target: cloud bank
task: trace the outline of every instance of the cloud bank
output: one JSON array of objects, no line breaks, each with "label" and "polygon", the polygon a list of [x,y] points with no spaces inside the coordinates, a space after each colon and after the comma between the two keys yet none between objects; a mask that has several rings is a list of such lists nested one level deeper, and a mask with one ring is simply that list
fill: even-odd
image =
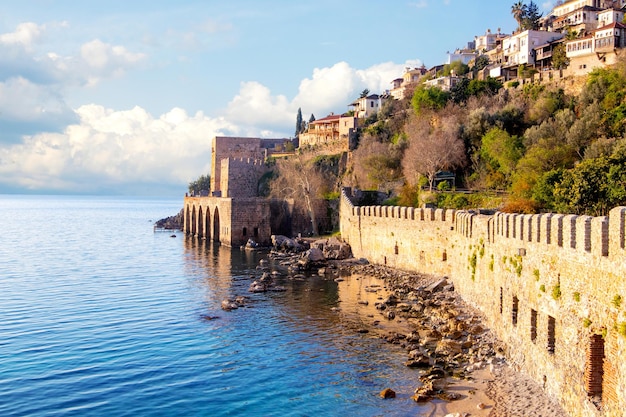
[{"label": "cloud bank", "polygon": [[[38,25],[24,22],[9,33],[0,34],[0,121],[4,127],[0,133],[0,192],[20,192],[152,194],[168,190],[179,194],[185,191],[188,182],[210,171],[211,138],[217,135],[288,137],[292,135],[298,108],[306,115],[313,113],[318,118],[348,110],[348,105],[364,88],[378,94],[389,88],[391,80],[401,75],[405,67],[422,65],[418,60],[397,64],[390,62],[378,64],[365,69],[352,68],[347,62],[339,62],[329,67],[313,69],[311,75],[301,81],[296,95],[292,97],[273,92],[266,86],[254,80],[243,81],[238,91],[222,110],[211,116],[199,111],[190,114],[188,110],[173,106],[171,110],[161,115],[153,115],[139,106],[125,110],[107,108],[97,103],[86,103],[74,109],[67,105],[66,94],[72,88],[88,89],[106,80],[123,78],[128,71],[140,71],[151,58],[145,54],[95,39],[83,43],[72,53],[63,54],[42,49],[41,41],[51,29],[64,31],[65,24]],[[207,31],[226,30],[209,25]]]}]

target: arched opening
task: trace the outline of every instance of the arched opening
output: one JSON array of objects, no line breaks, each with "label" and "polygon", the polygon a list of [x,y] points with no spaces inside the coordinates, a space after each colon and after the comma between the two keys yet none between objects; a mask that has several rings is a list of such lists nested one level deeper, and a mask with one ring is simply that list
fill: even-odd
[{"label": "arched opening", "polygon": [[205,238],[206,240],[210,240],[211,236],[211,232],[210,234],[211,228],[210,213],[210,209],[211,208],[207,207],[206,212],[204,224],[205,226]]},{"label": "arched opening", "polygon": [[205,225],[203,224],[204,220],[202,206],[199,206],[198,211],[198,229],[197,234],[198,238],[203,238],[204,236]]},{"label": "arched opening", "polygon": [[220,241],[220,225],[219,212],[217,206],[214,211],[213,218],[213,235],[212,237],[213,241],[218,242]]},{"label": "arched opening", "polygon": [[196,210],[195,205],[192,209],[191,224],[191,235],[193,235],[195,236],[197,232],[197,225]]},{"label": "arched opening", "polygon": [[191,229],[190,225],[191,217],[190,208],[187,204],[184,219],[184,232],[187,234],[189,234]]}]

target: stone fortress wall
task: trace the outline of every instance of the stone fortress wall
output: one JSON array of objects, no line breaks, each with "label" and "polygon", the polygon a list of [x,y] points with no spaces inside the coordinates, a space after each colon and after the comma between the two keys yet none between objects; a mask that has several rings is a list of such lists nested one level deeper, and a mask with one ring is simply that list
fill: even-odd
[{"label": "stone fortress wall", "polygon": [[220,188],[222,197],[243,198],[255,197],[258,193],[258,184],[259,180],[269,169],[262,159],[242,158],[225,158],[221,160]]},{"label": "stone fortress wall", "polygon": [[626,207],[614,208],[606,218],[555,214],[525,215],[497,213],[490,215],[462,211],[382,206],[359,207],[352,204],[351,189],[345,189],[341,196],[340,221],[342,238],[351,245],[354,256],[366,258],[371,262],[401,269],[450,277],[465,300],[482,311],[488,325],[507,346],[507,355],[511,362],[528,373],[573,416],[623,416],[626,409],[626,236]]}]

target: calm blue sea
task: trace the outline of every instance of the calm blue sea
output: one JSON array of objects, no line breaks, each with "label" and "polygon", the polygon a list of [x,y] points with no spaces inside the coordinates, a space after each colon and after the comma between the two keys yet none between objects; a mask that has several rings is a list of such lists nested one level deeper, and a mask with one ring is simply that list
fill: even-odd
[{"label": "calm blue sea", "polygon": [[[393,350],[372,334],[360,334],[333,309],[341,304],[336,282],[313,277],[303,281],[284,280],[288,290],[283,293],[249,294],[247,290],[262,253],[248,253],[217,246],[169,232],[154,232],[152,221],[177,213],[182,206],[182,199],[47,196],[0,196],[0,416],[377,416],[419,416],[420,409],[409,397],[418,375],[402,365],[407,355]],[[227,313],[219,309],[223,298],[239,295],[251,296],[247,307]],[[395,400],[381,400],[378,391],[390,386],[401,393]]]}]

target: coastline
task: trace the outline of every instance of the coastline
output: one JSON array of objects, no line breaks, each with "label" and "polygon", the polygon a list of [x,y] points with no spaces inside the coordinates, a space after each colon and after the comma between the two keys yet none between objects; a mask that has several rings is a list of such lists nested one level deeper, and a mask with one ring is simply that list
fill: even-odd
[{"label": "coastline", "polygon": [[[555,399],[548,396],[536,382],[507,361],[505,348],[488,329],[482,326],[482,316],[479,311],[466,304],[454,290],[453,285],[444,278],[400,271],[380,266],[347,264],[340,262],[336,265],[341,274],[335,279],[338,283],[341,302],[338,310],[347,320],[356,321],[364,328],[358,330],[385,339],[389,343],[399,345],[407,351],[407,364],[417,356],[416,350],[428,358],[428,365],[416,371],[415,391],[428,383],[431,369],[446,369],[445,378],[434,378],[435,385],[443,395],[433,395],[418,404],[431,407],[427,416],[556,417],[568,417]],[[434,302],[426,301],[427,307],[420,307],[427,294]],[[449,343],[453,352],[447,352],[442,347]],[[458,340],[463,349],[459,351],[453,341]],[[414,393],[398,393],[410,396]]]}]

